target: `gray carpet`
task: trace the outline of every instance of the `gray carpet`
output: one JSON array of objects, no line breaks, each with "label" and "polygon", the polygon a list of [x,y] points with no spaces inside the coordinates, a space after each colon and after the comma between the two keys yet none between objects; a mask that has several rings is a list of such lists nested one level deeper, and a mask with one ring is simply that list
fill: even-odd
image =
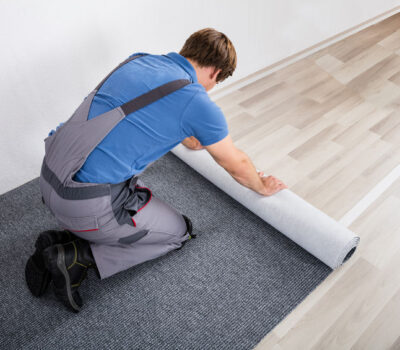
[{"label": "gray carpet", "polygon": [[220,349],[251,349],[329,275],[332,270],[221,191],[169,152],[149,167],[140,177],[153,191],[154,195],[166,200],[192,219],[197,238],[188,242],[183,248],[129,269],[102,281],[98,280],[92,270],[80,289],[85,305],[79,314],[70,313],[54,297],[50,288],[41,299],[31,296],[25,284],[24,269],[27,258],[32,253],[35,239],[41,231],[57,228],[56,222],[41,201],[37,178],[5,194],[0,197],[0,301],[0,349]]}]

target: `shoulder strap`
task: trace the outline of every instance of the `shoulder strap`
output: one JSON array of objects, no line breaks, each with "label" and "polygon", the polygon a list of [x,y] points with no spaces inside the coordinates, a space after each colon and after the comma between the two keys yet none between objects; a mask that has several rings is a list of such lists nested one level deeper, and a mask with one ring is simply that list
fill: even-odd
[{"label": "shoulder strap", "polygon": [[131,100],[120,106],[125,115],[127,115],[136,111],[154,102],[191,83],[188,79],[178,79],[167,83],[160,86]]},{"label": "shoulder strap", "polygon": [[[188,79],[179,79],[167,83],[160,86],[131,100],[127,102],[120,106],[125,115],[125,116],[138,110],[158,100],[191,83]],[[97,86],[94,91],[97,92],[101,87],[104,83],[114,72],[125,64],[137,58],[147,55],[148,54],[139,54],[130,57],[121,63],[108,74]]]}]

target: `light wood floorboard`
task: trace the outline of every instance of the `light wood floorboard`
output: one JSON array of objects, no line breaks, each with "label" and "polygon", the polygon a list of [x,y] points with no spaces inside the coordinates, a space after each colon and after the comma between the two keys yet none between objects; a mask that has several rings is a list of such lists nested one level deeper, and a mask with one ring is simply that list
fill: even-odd
[{"label": "light wood floorboard", "polygon": [[[233,140],[237,146],[248,154],[258,168],[283,180],[291,190],[338,221],[354,207],[368,192],[400,163],[400,14],[396,14],[311,55],[240,88],[216,101],[225,113]],[[336,270],[265,337],[255,349],[259,350],[270,349],[400,349],[400,204],[400,180],[399,178],[348,227],[361,237],[360,245],[350,260]]]}]

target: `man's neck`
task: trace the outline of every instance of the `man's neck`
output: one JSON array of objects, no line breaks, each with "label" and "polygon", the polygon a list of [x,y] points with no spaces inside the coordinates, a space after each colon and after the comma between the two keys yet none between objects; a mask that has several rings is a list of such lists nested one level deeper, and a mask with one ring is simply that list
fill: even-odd
[{"label": "man's neck", "polygon": [[211,89],[208,87],[208,83],[209,79],[208,80],[209,73],[209,69],[206,67],[201,67],[194,61],[188,58],[186,58],[191,64],[193,67],[196,73],[198,83],[202,85],[206,90],[207,91]]}]

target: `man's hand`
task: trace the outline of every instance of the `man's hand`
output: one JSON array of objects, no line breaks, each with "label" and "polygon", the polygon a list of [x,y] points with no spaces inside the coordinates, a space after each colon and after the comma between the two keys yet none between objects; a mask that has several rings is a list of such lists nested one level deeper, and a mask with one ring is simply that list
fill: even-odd
[{"label": "man's hand", "polygon": [[258,175],[260,176],[265,188],[263,189],[265,190],[264,195],[268,196],[278,192],[283,189],[288,188],[288,186],[286,185],[280,180],[272,175],[266,176],[263,171],[257,171]]},{"label": "man's hand", "polygon": [[271,175],[267,176],[261,177],[264,187],[263,191],[259,194],[263,194],[265,196],[269,196],[280,191],[280,190],[289,188],[288,187],[288,186],[283,183],[282,181],[275,177]]},{"label": "man's hand", "polygon": [[196,137],[190,136],[192,137],[185,138],[182,142],[182,144],[190,149],[195,150],[205,149],[203,148],[205,147],[201,145],[200,141],[195,138]]}]

